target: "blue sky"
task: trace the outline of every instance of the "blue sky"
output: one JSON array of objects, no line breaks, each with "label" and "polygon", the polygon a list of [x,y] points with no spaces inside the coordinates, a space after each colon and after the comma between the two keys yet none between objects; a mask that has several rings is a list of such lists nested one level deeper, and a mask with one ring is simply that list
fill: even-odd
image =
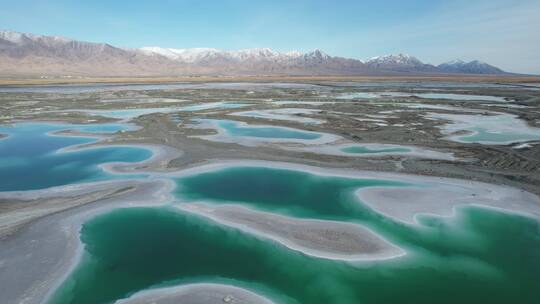
[{"label": "blue sky", "polygon": [[458,58],[466,60],[479,59],[511,71],[540,74],[540,0],[534,0],[426,0],[408,1],[386,0],[367,1],[279,0],[268,1],[249,0],[194,1],[190,0],[164,1],[124,1],[104,0],[82,1],[54,0],[0,0],[0,28],[31,33],[63,36],[87,41],[104,42],[123,47],[161,46],[178,48],[209,47],[232,50],[245,48],[268,47],[281,51],[297,50],[307,51],[319,48],[332,55],[364,59],[383,54],[406,53],[414,55],[426,62],[435,64]]}]

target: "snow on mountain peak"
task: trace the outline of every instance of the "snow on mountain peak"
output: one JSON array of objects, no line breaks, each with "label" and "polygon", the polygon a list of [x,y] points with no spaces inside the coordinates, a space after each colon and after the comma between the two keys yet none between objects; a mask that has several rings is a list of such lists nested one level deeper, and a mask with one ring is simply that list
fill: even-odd
[{"label": "snow on mountain peak", "polygon": [[422,64],[422,62],[415,57],[407,54],[403,54],[401,53],[397,55],[386,55],[374,57],[366,61],[366,63],[371,64],[414,64],[412,65]]},{"label": "snow on mountain peak", "polygon": [[449,61],[444,64],[453,65],[461,65],[466,63],[466,62],[460,59],[456,59]]},{"label": "snow on mountain peak", "polygon": [[487,63],[479,60],[474,60],[470,62],[469,63],[469,64],[482,65],[488,65]]},{"label": "snow on mountain peak", "polygon": [[62,42],[66,43],[74,40],[58,36],[45,36],[19,32],[6,30],[2,30],[0,33],[0,39],[6,40],[16,44],[20,44],[25,42],[27,40],[34,41],[38,40],[42,40],[52,42]]},{"label": "snow on mountain peak", "polygon": [[317,57],[325,59],[329,58],[330,56],[324,52],[319,49],[315,49],[314,51],[309,54],[311,54],[315,55]]},{"label": "snow on mountain peak", "polygon": [[[281,52],[268,48],[256,48],[236,50],[223,50],[212,48],[182,48],[145,47],[136,49],[120,48],[106,44],[73,40],[61,37],[37,35],[5,30],[0,30],[1,55],[14,62],[21,60],[35,60],[36,66],[48,62],[56,62],[60,66],[71,66],[73,59],[85,64],[89,57],[94,62],[101,60],[101,65],[90,66],[89,69],[98,73],[108,71],[114,74],[118,72],[125,73],[125,62],[130,62],[130,68],[144,67],[144,73],[176,73],[187,71],[195,73],[212,73],[216,72],[233,73],[326,73],[330,71],[338,73],[355,73],[366,74],[380,71],[386,73],[400,72],[415,73],[454,73],[477,74],[501,74],[505,72],[496,67],[480,61],[465,62],[461,60],[455,60],[436,66],[423,63],[415,57],[404,53],[374,57],[366,61],[351,58],[333,57],[318,49],[306,52],[295,51]],[[31,64],[27,66],[28,71],[32,71]],[[13,64],[15,73],[17,66]],[[113,69],[115,63],[118,70]],[[41,60],[44,56],[48,60]]]},{"label": "snow on mountain peak", "polygon": [[166,57],[172,60],[191,63],[197,62],[204,59],[214,57],[221,57],[225,59],[238,61],[241,60],[270,60],[274,61],[295,59],[303,56],[307,58],[326,59],[330,58],[329,55],[317,49],[308,53],[303,53],[298,51],[294,51],[283,53],[267,48],[261,48],[243,49],[235,51],[227,51],[210,48],[201,48],[179,49],[155,47],[143,47],[138,50],[147,55],[158,55]]},{"label": "snow on mountain peak", "polygon": [[286,51],[285,55],[292,58],[296,58],[302,56],[303,54],[302,52],[295,50],[287,52]]},{"label": "snow on mountain peak", "polygon": [[178,49],[173,48],[151,47],[144,47],[139,49],[141,51],[147,55],[160,55],[172,60],[187,62],[191,63],[202,59],[206,57],[214,55],[221,52],[220,50],[212,48],[200,48]]},{"label": "snow on mountain peak", "polygon": [[3,30],[5,31],[0,31],[0,39],[6,40],[14,43],[18,43],[22,42],[22,41],[24,34],[17,32],[9,31]]}]

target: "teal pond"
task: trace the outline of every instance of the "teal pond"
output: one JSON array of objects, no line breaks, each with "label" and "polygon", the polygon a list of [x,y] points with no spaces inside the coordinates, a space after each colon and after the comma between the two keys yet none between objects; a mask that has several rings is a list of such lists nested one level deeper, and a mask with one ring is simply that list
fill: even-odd
[{"label": "teal pond", "polygon": [[[78,125],[47,123],[18,123],[13,125],[0,125],[0,134],[6,135],[0,141],[0,191],[32,190],[83,182],[95,181],[115,178],[114,174],[103,171],[99,166],[106,163],[117,162],[135,163],[148,159],[153,155],[150,150],[141,148],[112,146],[108,147],[96,147],[80,149],[70,149],[75,146],[92,143],[98,140],[93,133],[112,133],[126,128],[125,126],[116,124],[88,125]],[[90,134],[87,136],[77,136],[57,134],[52,133],[71,130]]]},{"label": "teal pond", "polygon": [[330,219],[365,225],[407,251],[407,255],[395,259],[363,262],[349,262],[312,257],[241,230],[222,225],[202,217],[179,211],[175,206],[123,208],[100,215],[85,223],[80,231],[84,249],[80,262],[51,297],[48,303],[110,303],[129,297],[139,291],[191,283],[225,283],[249,289],[278,303],[455,303],[537,303],[540,293],[540,223],[534,219],[481,207],[459,207],[453,217],[422,216],[416,225],[407,225],[377,213],[363,205],[354,195],[355,189],[367,187],[408,187],[409,184],[394,180],[317,175],[308,172],[276,168],[239,166],[196,173],[174,178],[178,186],[174,193],[179,200],[175,204],[192,201],[203,201],[215,204],[238,204],[295,217],[314,219]]},{"label": "teal pond", "polygon": [[328,134],[286,127],[266,125],[253,125],[242,122],[231,120],[201,119],[193,120],[198,123],[194,128],[209,129],[214,129],[219,133],[215,135],[201,136],[201,138],[217,141],[242,143],[250,145],[262,142],[317,142],[327,140],[329,138],[334,139],[334,137]]}]

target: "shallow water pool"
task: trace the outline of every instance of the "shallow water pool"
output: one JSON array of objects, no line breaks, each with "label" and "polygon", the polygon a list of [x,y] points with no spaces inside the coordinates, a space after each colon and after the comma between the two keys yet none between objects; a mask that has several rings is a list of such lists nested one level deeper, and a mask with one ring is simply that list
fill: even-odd
[{"label": "shallow water pool", "polygon": [[56,186],[114,178],[114,175],[107,173],[98,167],[102,164],[113,162],[139,162],[151,157],[152,152],[146,149],[130,147],[100,147],[70,151],[66,149],[79,145],[95,142],[96,138],[88,137],[51,134],[58,131],[71,130],[94,133],[114,132],[121,126],[115,125],[79,125],[36,123],[21,123],[8,126],[0,126],[0,133],[8,135],[0,140],[0,191],[7,191],[41,189]]}]

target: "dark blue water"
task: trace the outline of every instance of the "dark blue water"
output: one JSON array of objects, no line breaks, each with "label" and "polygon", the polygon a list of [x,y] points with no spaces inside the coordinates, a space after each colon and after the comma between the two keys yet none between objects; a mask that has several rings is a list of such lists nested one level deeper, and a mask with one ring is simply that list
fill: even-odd
[{"label": "dark blue water", "polygon": [[75,183],[102,180],[116,177],[100,169],[98,165],[110,162],[138,162],[150,158],[153,153],[146,149],[130,147],[104,147],[88,149],[77,151],[66,151],[60,150],[71,146],[93,142],[97,139],[90,137],[79,137],[55,135],[50,134],[58,131],[71,129],[83,132],[100,133],[110,133],[121,129],[122,125],[77,125],[42,123],[22,123],[9,126],[0,126],[0,133],[8,136],[0,139],[0,191],[10,191],[39,189]]}]

